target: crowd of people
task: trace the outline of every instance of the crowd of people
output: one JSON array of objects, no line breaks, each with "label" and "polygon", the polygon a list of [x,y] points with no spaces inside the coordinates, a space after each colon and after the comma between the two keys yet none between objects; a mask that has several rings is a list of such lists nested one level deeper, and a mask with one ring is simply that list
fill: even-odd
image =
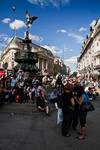
[{"label": "crowd of people", "polygon": [[7,102],[7,103],[11,102],[22,103],[31,103],[31,104],[35,103],[37,107],[37,110],[44,112],[45,112],[45,114],[49,116],[50,114],[50,109],[48,104],[50,103],[54,104],[55,108],[55,110],[61,110],[63,119],[62,120],[61,130],[62,136],[69,137],[71,136],[70,131],[71,126],[75,131],[79,122],[80,122],[80,130],[79,135],[77,138],[81,140],[81,139],[85,139],[86,131],[86,123],[87,111],[83,111],[81,108],[82,104],[91,101],[95,100],[98,95],[97,89],[98,87],[98,83],[95,79],[91,78],[75,77],[68,77],[59,75],[59,74],[55,77],[50,77],[46,76],[44,77],[40,80],[39,81],[35,75],[31,80],[24,79],[23,76],[23,72],[20,70],[17,74],[10,78],[6,88],[1,88],[0,91],[0,100],[3,102]]}]

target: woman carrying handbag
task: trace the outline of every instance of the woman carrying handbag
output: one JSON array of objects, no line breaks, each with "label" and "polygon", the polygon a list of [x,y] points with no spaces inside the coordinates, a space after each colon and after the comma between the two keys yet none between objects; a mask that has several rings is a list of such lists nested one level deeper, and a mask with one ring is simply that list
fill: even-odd
[{"label": "woman carrying handbag", "polygon": [[77,102],[79,105],[79,117],[80,125],[81,126],[80,129],[79,135],[80,134],[77,138],[80,140],[81,140],[85,139],[86,131],[86,123],[87,113],[88,111],[87,110],[83,110],[82,106],[84,106],[82,105],[89,102],[89,98],[85,91],[84,90],[83,86],[80,86],[78,93],[77,91],[78,99],[77,97]]}]

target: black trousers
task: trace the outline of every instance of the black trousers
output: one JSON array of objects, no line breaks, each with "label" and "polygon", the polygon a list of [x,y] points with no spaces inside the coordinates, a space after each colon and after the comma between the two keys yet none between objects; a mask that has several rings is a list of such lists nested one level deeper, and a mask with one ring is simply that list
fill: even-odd
[{"label": "black trousers", "polygon": [[73,117],[73,111],[70,109],[62,109],[63,116],[62,129],[62,135],[65,136],[68,134],[72,121]]},{"label": "black trousers", "polygon": [[85,127],[86,122],[87,112],[85,111],[81,111],[80,109],[79,113],[79,117],[80,125],[81,127]]},{"label": "black trousers", "polygon": [[76,129],[77,125],[78,125],[79,115],[79,110],[77,109],[75,109],[73,113],[72,128],[75,129]]}]

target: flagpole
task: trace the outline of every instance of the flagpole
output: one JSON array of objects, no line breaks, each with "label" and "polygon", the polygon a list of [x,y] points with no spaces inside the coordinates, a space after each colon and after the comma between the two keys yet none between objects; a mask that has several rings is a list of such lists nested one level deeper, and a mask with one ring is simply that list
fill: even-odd
[{"label": "flagpole", "polygon": [[16,27],[14,27],[14,37],[16,37]]},{"label": "flagpole", "polygon": [[[13,14],[13,20],[15,21],[16,16],[15,18],[15,16],[16,8],[13,4],[12,8],[14,16]],[[15,38],[17,34],[16,31],[16,25],[14,28],[14,36]]]}]

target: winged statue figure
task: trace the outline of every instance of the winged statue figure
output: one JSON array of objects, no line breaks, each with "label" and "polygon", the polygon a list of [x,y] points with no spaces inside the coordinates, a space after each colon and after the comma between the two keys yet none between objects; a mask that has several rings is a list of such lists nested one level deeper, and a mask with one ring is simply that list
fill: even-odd
[{"label": "winged statue figure", "polygon": [[39,17],[33,16],[29,16],[31,15],[27,12],[29,11],[26,11],[25,16],[26,16],[26,20],[25,25],[26,23],[27,28],[30,28],[34,20],[35,20]]}]

